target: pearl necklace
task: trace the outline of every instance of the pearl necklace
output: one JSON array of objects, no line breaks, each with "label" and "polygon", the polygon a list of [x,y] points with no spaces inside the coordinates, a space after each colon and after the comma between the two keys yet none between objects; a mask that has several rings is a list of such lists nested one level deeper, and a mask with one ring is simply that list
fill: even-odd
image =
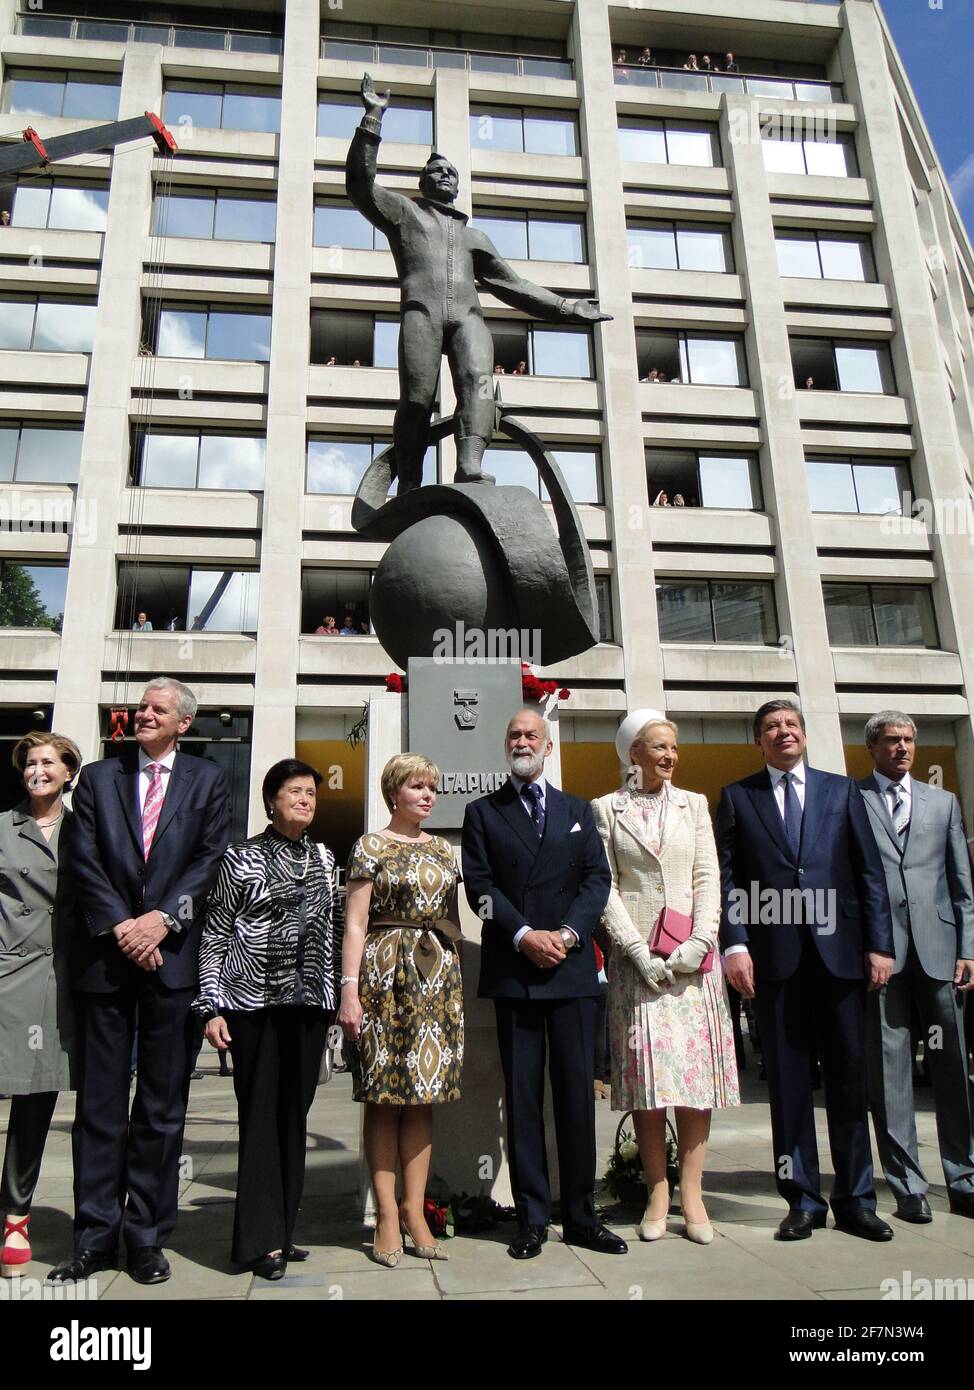
[{"label": "pearl necklace", "polygon": [[292,868],[292,876],[296,882],[305,881],[310,863],[310,845],[306,843],[303,868],[300,873],[296,873],[296,862],[289,849],[286,850],[286,854]]},{"label": "pearl necklace", "polygon": [[63,815],[63,807],[59,814],[51,820],[43,821],[39,819],[35,819],[36,825],[40,828],[48,828],[54,825],[56,825]]}]

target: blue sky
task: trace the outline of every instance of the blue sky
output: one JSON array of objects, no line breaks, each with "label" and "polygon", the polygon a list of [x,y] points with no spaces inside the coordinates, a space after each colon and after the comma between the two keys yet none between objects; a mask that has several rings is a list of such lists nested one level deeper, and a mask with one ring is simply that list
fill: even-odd
[{"label": "blue sky", "polygon": [[880,0],[921,110],[970,235],[974,240],[974,103],[971,89],[974,76],[974,0],[932,0],[933,5],[942,4],[942,8],[932,8],[930,0]]}]

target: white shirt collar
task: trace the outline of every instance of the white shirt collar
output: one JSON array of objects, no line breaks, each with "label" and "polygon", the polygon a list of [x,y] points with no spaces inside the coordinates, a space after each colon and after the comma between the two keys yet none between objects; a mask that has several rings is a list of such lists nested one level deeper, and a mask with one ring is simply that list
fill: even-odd
[{"label": "white shirt collar", "polygon": [[[547,786],[544,771],[534,780],[534,784],[540,788],[542,795],[542,802],[546,804],[547,792]],[[520,798],[523,788],[528,784],[528,780],[517,777],[515,774],[511,773],[511,779]]]},{"label": "white shirt collar", "polygon": [[144,772],[149,765],[157,762],[171,773],[177,750],[175,748],[162,758],[156,759],[150,758],[145,752],[141,745],[139,748],[139,768],[140,774]]},{"label": "white shirt collar", "polygon": [[874,769],[873,776],[883,794],[888,795],[891,788],[898,788],[906,800],[912,798],[912,783],[910,774],[906,773],[900,781],[896,782]]},{"label": "white shirt collar", "polygon": [[[806,779],[806,766],[804,761],[800,761],[795,767],[789,770],[793,775],[795,782],[804,786]],[[772,784],[772,789],[776,790],[781,780],[785,775],[785,770],[775,768],[769,765],[766,765]]]}]

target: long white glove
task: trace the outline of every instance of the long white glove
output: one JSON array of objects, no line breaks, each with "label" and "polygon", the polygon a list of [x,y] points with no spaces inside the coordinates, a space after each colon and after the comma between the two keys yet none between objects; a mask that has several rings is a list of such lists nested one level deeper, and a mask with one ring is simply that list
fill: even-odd
[{"label": "long white glove", "polygon": [[688,940],[680,944],[666,959],[666,965],[670,971],[676,974],[691,974],[699,971],[701,965],[711,946],[705,938],[692,935]]},{"label": "long white glove", "polygon": [[674,979],[666,961],[661,956],[651,954],[647,942],[640,940],[627,945],[624,951],[639,971],[651,993],[660,994],[664,985],[673,983]]}]

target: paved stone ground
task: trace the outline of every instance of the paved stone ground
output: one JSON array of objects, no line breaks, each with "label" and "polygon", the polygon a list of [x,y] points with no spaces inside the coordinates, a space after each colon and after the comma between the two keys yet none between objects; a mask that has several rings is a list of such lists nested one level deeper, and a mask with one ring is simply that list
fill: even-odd
[{"label": "paved stone ground", "polygon": [[[797,1245],[774,1242],[773,1232],[784,1211],[770,1177],[770,1134],[765,1091],[752,1065],[743,1075],[743,1106],[715,1114],[706,1185],[707,1206],[718,1235],[711,1247],[698,1247],[679,1237],[683,1222],[676,1208],[667,1237],[650,1245],[638,1242],[631,1212],[608,1208],[607,1219],[631,1243],[628,1257],[600,1256],[562,1244],[555,1229],[540,1259],[513,1262],[504,1250],[512,1227],[448,1242],[450,1261],[433,1263],[406,1256],[394,1271],[379,1267],[366,1255],[370,1236],[356,1215],[359,1109],[351,1100],[349,1076],[341,1074],[320,1090],[310,1116],[308,1178],[296,1239],[311,1248],[311,1257],[274,1284],[235,1271],[229,1260],[236,1151],[235,1106],[231,1082],[218,1076],[214,1054],[203,1051],[204,1078],[193,1083],[184,1150],[192,1162],[192,1177],[182,1185],[179,1223],[169,1250],[174,1277],[162,1286],[144,1289],[120,1271],[98,1275],[98,1296],[105,1301],[390,1299],[401,1300],[549,1299],[580,1300],[670,1299],[879,1300],[884,1278],[967,1279],[974,1297],[974,1221],[948,1214],[937,1148],[930,1090],[918,1090],[921,1155],[930,1179],[934,1223],[918,1228],[894,1220],[895,1241],[877,1245],[828,1229]],[[38,1278],[72,1249],[70,1127],[74,1098],[65,1095],[58,1105],[34,1208],[34,1262],[25,1273]],[[603,1171],[618,1120],[606,1102],[598,1102],[599,1172]],[[820,1091],[817,1118],[824,1171],[830,1169]],[[879,1211],[888,1217],[895,1203],[881,1185]],[[5,1127],[7,1104],[1,1103],[0,1130]]]}]

